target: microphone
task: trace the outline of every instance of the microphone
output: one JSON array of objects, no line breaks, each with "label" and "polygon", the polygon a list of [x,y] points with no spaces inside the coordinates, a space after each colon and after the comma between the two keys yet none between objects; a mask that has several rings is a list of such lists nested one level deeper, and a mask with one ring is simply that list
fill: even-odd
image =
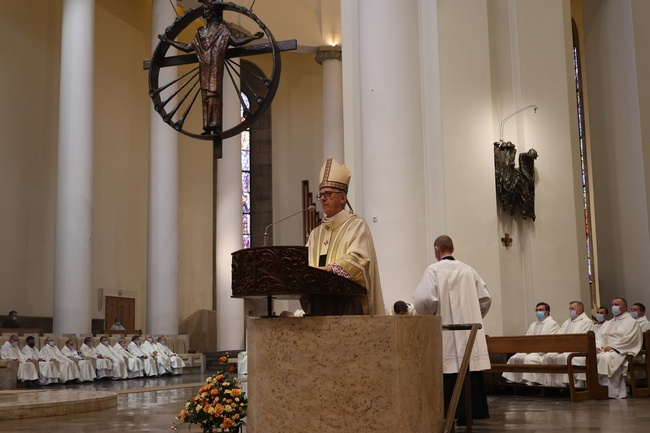
[{"label": "microphone", "polygon": [[308,207],[286,217],[272,223],[266,226],[264,233],[264,239],[263,246],[267,246],[267,241],[268,231],[270,227],[283,221],[290,218],[303,213],[307,211],[311,212],[315,212],[316,208],[313,204]]}]

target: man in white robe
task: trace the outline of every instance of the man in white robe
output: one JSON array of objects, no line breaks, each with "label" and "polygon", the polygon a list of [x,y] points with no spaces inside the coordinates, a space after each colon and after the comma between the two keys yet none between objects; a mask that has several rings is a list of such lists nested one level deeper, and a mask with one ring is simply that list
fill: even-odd
[{"label": "man in white robe", "polygon": [[596,320],[594,328],[594,332],[598,332],[602,326],[608,319],[609,314],[609,310],[605,307],[602,306],[597,309]]},{"label": "man in white robe", "polygon": [[143,361],[133,354],[127,350],[127,343],[125,337],[120,337],[117,342],[113,347],[114,351],[120,355],[125,361],[127,365],[128,371],[128,377],[131,378],[142,377],[144,374],[144,366]]},{"label": "man in white robe", "polygon": [[[577,334],[586,333],[594,330],[594,325],[591,319],[584,313],[584,304],[579,301],[573,301],[569,303],[569,318],[562,325],[557,333],[560,334]],[[567,386],[569,378],[566,374],[562,375],[556,374],[539,374],[540,383],[547,386]],[[543,358],[542,364],[557,364],[566,365],[569,353],[546,353]],[[575,381],[576,386],[581,387],[585,387],[586,376],[584,373],[576,374]],[[585,357],[573,358],[572,364],[584,366],[586,362]]]},{"label": "man in white robe", "polygon": [[42,357],[47,360],[54,362],[58,365],[60,372],[60,382],[65,383],[71,381],[75,381],[79,379],[81,375],[78,366],[71,360],[64,355],[55,344],[55,340],[51,337],[46,338],[44,347],[40,351]]},{"label": "man in white robe", "polygon": [[63,355],[68,359],[75,363],[79,373],[79,378],[77,379],[81,382],[92,381],[97,377],[94,365],[91,359],[84,359],[79,352],[74,349],[74,342],[69,338],[60,352]]},{"label": "man in white robe", "polygon": [[27,359],[18,347],[18,337],[15,335],[11,335],[8,341],[5,342],[0,349],[0,359],[13,359],[18,365],[17,378],[25,383],[26,386],[31,387],[39,387],[40,384],[37,370],[34,363],[29,359]]},{"label": "man in white robe", "polygon": [[[650,323],[645,315],[645,305],[641,303],[634,303],[630,308],[630,315],[635,318],[639,326],[640,330],[642,334],[649,330],[650,330]],[[634,363],[645,363],[645,355],[637,355],[634,359]],[[636,372],[636,379],[643,379],[646,377],[646,373],[643,371]]]},{"label": "man in white robe", "polygon": [[100,339],[100,343],[97,348],[97,352],[105,359],[110,360],[112,364],[111,368],[113,373],[113,380],[124,379],[128,379],[128,371],[126,363],[122,356],[117,353],[113,349],[109,344],[108,337],[102,336]]},{"label": "man in white robe", "polygon": [[91,359],[94,364],[95,370],[96,368],[97,379],[110,378],[113,376],[111,360],[104,358],[94,347],[94,342],[92,337],[86,337],[80,349],[82,356],[87,359]]},{"label": "man in white robe", "polygon": [[162,337],[158,337],[157,340],[156,347],[158,350],[158,355],[163,358],[167,358],[169,360],[172,370],[172,374],[177,375],[182,374],[182,369],[185,365],[184,361],[166,345],[166,340]]},{"label": "man in white robe", "polygon": [[[456,324],[477,323],[481,324],[491,305],[491,295],[486,284],[475,270],[466,264],[455,259],[452,255],[454,251],[453,241],[448,235],[438,236],[434,243],[435,258],[439,261],[431,265],[426,269],[413,297],[413,306],[419,315],[441,315],[443,325]],[[472,409],[472,416],[478,419],[490,417],[484,388],[482,371],[491,368],[484,330],[479,329],[472,351],[470,362]],[[443,372],[445,413],[447,411],[469,336],[470,331],[443,331]],[[456,413],[459,419],[459,425],[463,425],[465,415],[464,392],[461,396]]]},{"label": "man in white robe", "polygon": [[26,339],[26,345],[21,350],[25,357],[32,360],[33,364],[36,366],[41,386],[42,385],[54,384],[58,383],[61,377],[61,373],[54,362],[46,357],[39,349],[35,347],[35,338],[29,335]]},{"label": "man in white robe", "polygon": [[644,304],[640,303],[634,303],[630,308],[630,314],[637,322],[642,333],[650,329],[650,323],[645,315],[645,308]]},{"label": "man in white robe", "polygon": [[[558,327],[557,323],[550,315],[550,306],[544,302],[539,302],[536,306],[536,314],[537,320],[530,325],[525,335],[536,335],[553,334],[557,333]],[[543,359],[544,353],[517,353],[509,358],[507,364],[541,364]],[[538,374],[531,373],[505,372],[501,375],[509,382],[533,384],[534,383],[540,383],[541,378],[538,378]]]},{"label": "man in white robe", "polygon": [[598,370],[600,384],[608,386],[609,397],[621,399],[628,397],[624,377],[627,367],[626,355],[631,354],[636,356],[641,349],[642,343],[642,336],[638,323],[627,311],[627,302],[622,298],[615,298],[612,302],[612,313],[614,317],[605,323],[596,335]]},{"label": "man in white robe", "polygon": [[128,345],[127,350],[143,362],[144,372],[146,376],[158,376],[158,369],[157,364],[155,358],[148,356],[142,349],[140,343],[140,336],[134,335],[130,344]]},{"label": "man in white robe", "polygon": [[367,297],[312,297],[301,301],[308,315],[385,315],[385,310],[379,276],[377,258],[372,237],[366,221],[351,210],[345,210],[346,205],[350,206],[346,196],[352,172],[329,157],[321,170],[318,199],[321,204],[325,217],[319,226],[310,233],[307,245],[309,265],[354,281],[366,289]]},{"label": "man in white robe", "polygon": [[145,341],[142,343],[141,348],[144,353],[151,358],[155,359],[157,366],[157,370],[159,375],[167,374],[167,373],[171,374],[171,364],[169,359],[160,355],[155,344],[151,335],[146,335]]}]

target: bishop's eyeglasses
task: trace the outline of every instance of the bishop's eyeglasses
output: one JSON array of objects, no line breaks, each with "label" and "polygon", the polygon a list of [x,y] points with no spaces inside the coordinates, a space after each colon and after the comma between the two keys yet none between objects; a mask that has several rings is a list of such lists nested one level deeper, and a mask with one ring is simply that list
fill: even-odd
[{"label": "bishop's eyeglasses", "polygon": [[342,194],[342,192],[334,191],[326,191],[316,195],[316,198],[321,201],[322,197],[327,197],[325,198],[330,199],[333,194]]}]

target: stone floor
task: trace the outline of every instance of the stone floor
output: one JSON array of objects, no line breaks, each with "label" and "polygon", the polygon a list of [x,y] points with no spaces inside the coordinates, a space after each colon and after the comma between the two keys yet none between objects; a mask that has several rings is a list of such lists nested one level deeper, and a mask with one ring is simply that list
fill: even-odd
[{"label": "stone floor", "polygon": [[[188,399],[192,397],[205,378],[201,375],[185,375],[158,379],[138,379],[127,381],[111,381],[76,385],[46,389],[56,399],[56,389],[76,389],[80,391],[112,391],[118,394],[117,407],[89,413],[6,421],[0,424],[0,432],[58,433],[96,432],[109,433],[142,432],[170,432],[171,424]],[[543,397],[539,396],[496,395],[489,397],[491,419],[475,421],[473,428],[475,433],[530,432],[546,433],[562,431],[568,433],[630,431],[648,431],[650,427],[650,398],[637,399],[573,402],[566,396]],[[457,433],[467,431],[462,427],[457,427]],[[195,426],[189,431],[198,433],[199,429]],[[295,433],[319,433],[315,432],[301,432],[297,429]]]}]

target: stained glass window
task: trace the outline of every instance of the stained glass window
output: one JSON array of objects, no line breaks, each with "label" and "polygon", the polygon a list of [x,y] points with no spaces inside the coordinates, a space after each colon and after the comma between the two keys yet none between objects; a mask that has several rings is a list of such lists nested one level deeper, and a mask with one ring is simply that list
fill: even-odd
[{"label": "stained glass window", "polygon": [[580,163],[582,187],[582,194],[585,232],[586,239],[588,279],[590,286],[593,282],[592,244],[590,225],[589,198],[588,177],[586,155],[586,142],[584,122],[584,114],[583,97],[581,77],[580,63],[578,47],[574,46],[573,52],[574,58],[574,74],[575,80],[579,143],[580,157]]},{"label": "stained glass window", "polygon": [[[241,180],[242,190],[243,238],[243,248],[251,248],[251,230],[250,217],[251,208],[250,185],[250,133],[248,129],[240,134],[241,140],[241,152],[242,182]],[[241,97],[244,104],[241,108],[240,114],[242,122],[243,120],[244,105],[249,108],[249,101],[246,95],[242,91]]]}]

